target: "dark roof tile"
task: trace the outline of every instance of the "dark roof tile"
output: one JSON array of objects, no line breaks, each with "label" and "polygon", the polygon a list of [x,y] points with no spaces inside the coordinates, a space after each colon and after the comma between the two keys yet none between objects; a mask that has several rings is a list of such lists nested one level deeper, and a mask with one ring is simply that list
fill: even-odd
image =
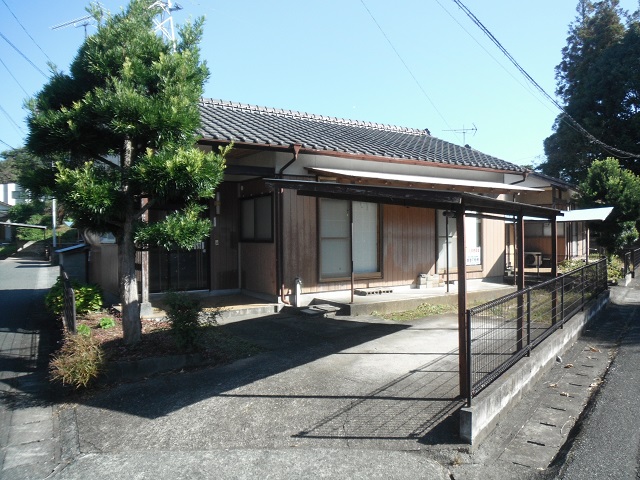
[{"label": "dark roof tile", "polygon": [[201,115],[201,128],[198,133],[205,139],[221,140],[270,145],[288,145],[299,144],[304,148],[320,151],[331,151],[357,155],[366,155],[433,162],[439,164],[523,172],[525,168],[469,148],[456,145],[433,137],[425,130],[392,126],[375,123],[342,119],[287,110],[255,106],[218,100],[202,99],[199,104]]}]

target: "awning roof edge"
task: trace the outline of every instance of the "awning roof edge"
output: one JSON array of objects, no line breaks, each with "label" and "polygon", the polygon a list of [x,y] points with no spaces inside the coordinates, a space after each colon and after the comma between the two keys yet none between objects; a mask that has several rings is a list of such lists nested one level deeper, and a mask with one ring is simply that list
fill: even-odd
[{"label": "awning roof edge", "polygon": [[266,184],[278,188],[297,190],[299,195],[333,198],[429,208],[442,209],[461,209],[489,213],[509,215],[527,215],[545,218],[550,220],[561,214],[560,210],[526,204],[495,199],[472,193],[397,187],[367,185],[345,184],[330,182],[321,182],[301,180],[265,179]]},{"label": "awning roof edge", "polygon": [[498,191],[502,193],[513,192],[543,192],[543,189],[508,184],[495,182],[439,177],[401,174],[365,171],[359,171],[320,167],[306,167],[310,172],[323,175],[339,176],[349,178],[364,178],[372,180],[377,180],[430,185],[437,185],[459,187],[469,189],[479,189],[491,191]]}]

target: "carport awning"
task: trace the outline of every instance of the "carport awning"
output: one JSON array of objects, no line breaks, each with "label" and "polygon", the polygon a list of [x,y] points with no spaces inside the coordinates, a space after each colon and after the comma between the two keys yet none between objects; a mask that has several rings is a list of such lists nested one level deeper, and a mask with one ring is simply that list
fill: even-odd
[{"label": "carport awning", "polygon": [[522,215],[533,216],[551,220],[562,213],[559,210],[520,203],[500,200],[472,193],[421,189],[415,188],[391,187],[372,185],[345,184],[330,182],[322,182],[298,180],[270,179],[265,179],[265,183],[276,188],[281,188],[297,190],[299,195],[322,197],[378,203],[421,207],[425,208],[463,210],[504,215]]},{"label": "carport awning", "polygon": [[[576,210],[562,211],[562,216],[557,217],[557,222],[576,222],[599,221],[604,221],[612,211],[614,207],[598,207],[600,208],[578,209]],[[546,218],[524,217],[525,221],[548,221]]]},{"label": "carport awning", "polygon": [[375,181],[389,183],[391,182],[409,185],[415,185],[424,188],[449,188],[456,191],[473,192],[502,193],[525,192],[541,192],[544,190],[518,185],[514,185],[497,182],[493,182],[473,180],[426,176],[364,171],[358,171],[319,167],[308,167],[307,170],[318,175],[341,178],[358,179],[366,179],[370,181]]}]

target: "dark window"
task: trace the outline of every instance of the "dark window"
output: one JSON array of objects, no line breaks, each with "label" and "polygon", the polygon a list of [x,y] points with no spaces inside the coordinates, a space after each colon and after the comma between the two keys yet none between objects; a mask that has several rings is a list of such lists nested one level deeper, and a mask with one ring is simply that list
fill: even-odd
[{"label": "dark window", "polygon": [[241,240],[245,242],[273,242],[272,195],[264,196],[243,199],[240,201],[241,211]]}]

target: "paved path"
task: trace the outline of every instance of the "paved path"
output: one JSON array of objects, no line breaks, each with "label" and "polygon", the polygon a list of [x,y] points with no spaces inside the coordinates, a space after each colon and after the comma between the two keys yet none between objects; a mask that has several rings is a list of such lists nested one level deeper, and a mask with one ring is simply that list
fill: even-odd
[{"label": "paved path", "polygon": [[46,377],[46,365],[48,360],[50,337],[46,322],[53,321],[44,309],[43,297],[55,280],[59,269],[39,260],[11,257],[0,262],[0,461],[0,479],[23,479],[43,478],[53,470],[59,460],[59,447],[52,404],[48,396]]},{"label": "paved path", "polygon": [[[168,375],[117,386],[74,399],[73,403],[52,407],[44,380],[47,337],[42,325],[47,320],[40,299],[58,272],[33,260],[11,259],[0,263],[0,303],[7,310],[0,324],[0,479],[23,479],[208,478],[430,478],[443,480],[533,478],[550,462],[549,476],[557,473],[559,442],[540,431],[555,425],[564,436],[576,420],[595,377],[582,371],[606,368],[607,355],[638,308],[636,298],[626,297],[621,286],[614,295],[623,307],[605,310],[605,322],[578,342],[477,452],[469,455],[456,439],[457,424],[451,414],[457,407],[457,335],[455,318],[429,318],[402,325],[370,317],[346,319],[319,319],[273,315],[220,326],[265,348],[267,352],[223,367]],[[576,408],[551,419],[547,408],[557,402],[571,403]],[[575,368],[563,368],[570,362]]]},{"label": "paved path", "polygon": [[577,436],[558,477],[564,480],[615,479],[640,479],[640,307],[640,285],[635,281],[631,287],[617,293],[617,304],[611,309],[610,314],[628,318],[620,338],[619,348],[600,392],[597,396]]}]

